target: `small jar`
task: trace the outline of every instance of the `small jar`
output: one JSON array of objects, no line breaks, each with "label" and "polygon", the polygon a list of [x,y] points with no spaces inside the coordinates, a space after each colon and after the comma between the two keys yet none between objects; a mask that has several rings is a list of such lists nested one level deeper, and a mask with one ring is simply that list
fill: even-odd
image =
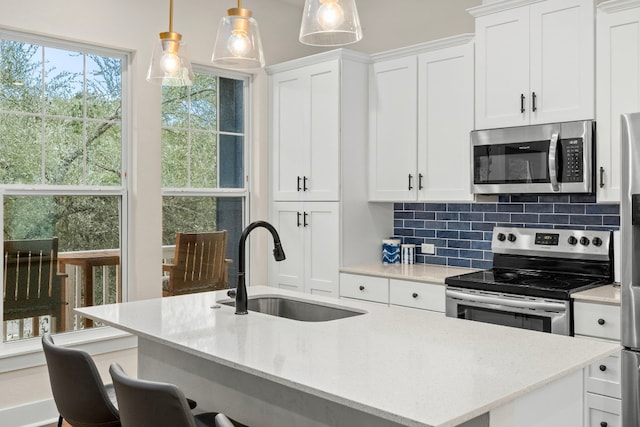
[{"label": "small jar", "polygon": [[415,251],[416,245],[414,244],[402,244],[400,249],[401,251],[401,260],[402,264],[415,264]]},{"label": "small jar", "polygon": [[400,262],[400,245],[401,241],[398,239],[386,239],[382,241],[382,260],[383,264],[395,264]]}]

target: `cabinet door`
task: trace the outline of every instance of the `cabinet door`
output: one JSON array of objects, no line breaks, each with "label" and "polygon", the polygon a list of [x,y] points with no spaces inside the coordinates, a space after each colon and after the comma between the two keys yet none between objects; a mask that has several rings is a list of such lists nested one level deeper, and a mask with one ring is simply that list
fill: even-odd
[{"label": "cabinet door", "polygon": [[417,120],[417,61],[415,56],[384,61],[373,64],[370,79],[370,140],[369,199],[375,201],[396,201],[416,199],[417,178],[416,174]]},{"label": "cabinet door", "polygon": [[305,204],[303,223],[305,238],[304,272],[305,278],[305,292],[316,294],[338,297],[339,291],[340,246],[339,241],[340,232],[338,203],[309,202]]},{"label": "cabinet door", "polygon": [[531,65],[530,102],[532,124],[579,120],[594,119],[594,8],[592,0],[548,0],[530,5],[530,61]]},{"label": "cabinet door", "polygon": [[510,126],[528,125],[529,119],[529,7],[522,7],[479,17],[476,20],[476,129],[483,129]]},{"label": "cabinet door", "polygon": [[640,110],[640,7],[609,13],[598,10],[596,48],[597,54],[596,87],[598,103],[596,108],[597,130],[597,200],[603,202],[620,202],[621,193],[620,158],[620,114]]},{"label": "cabinet door", "polygon": [[306,189],[304,193],[304,199],[308,201],[339,201],[340,156],[340,69],[338,59],[327,63],[308,67],[309,81],[309,97],[308,101],[310,106],[308,121],[309,125],[308,136],[310,141],[309,154],[309,168],[305,175],[307,179],[303,184]]},{"label": "cabinet door", "polygon": [[473,43],[423,54],[418,57],[418,124],[418,199],[430,201],[468,201],[473,199],[471,188],[471,152],[469,132],[473,130],[474,116],[474,70]]},{"label": "cabinet door", "polygon": [[308,168],[309,127],[308,78],[302,69],[278,74],[273,76],[271,86],[272,94],[272,144],[273,168],[272,172],[273,186],[273,199],[277,201],[298,200],[302,199],[302,181]]},{"label": "cabinet door", "polygon": [[269,259],[271,274],[270,285],[290,290],[304,291],[304,252],[303,213],[303,204],[292,202],[280,202],[274,203],[272,216],[273,224],[278,231],[286,257],[285,261],[275,262],[272,257]]}]

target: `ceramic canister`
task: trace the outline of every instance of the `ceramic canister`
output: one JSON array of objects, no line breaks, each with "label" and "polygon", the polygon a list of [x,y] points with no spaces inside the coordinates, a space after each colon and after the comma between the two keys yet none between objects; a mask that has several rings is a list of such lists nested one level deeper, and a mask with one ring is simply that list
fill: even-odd
[{"label": "ceramic canister", "polygon": [[402,264],[414,264],[415,262],[415,249],[416,245],[414,244],[402,244],[401,247],[401,260]]},{"label": "ceramic canister", "polygon": [[382,262],[385,264],[395,264],[400,262],[400,245],[401,241],[398,239],[386,239],[382,241]]}]

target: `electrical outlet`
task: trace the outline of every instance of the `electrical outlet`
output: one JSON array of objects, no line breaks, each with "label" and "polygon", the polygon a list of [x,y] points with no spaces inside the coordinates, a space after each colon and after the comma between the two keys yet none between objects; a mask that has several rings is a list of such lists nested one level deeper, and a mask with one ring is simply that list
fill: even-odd
[{"label": "electrical outlet", "polygon": [[433,244],[427,244],[423,243],[422,245],[421,243],[421,253],[426,254],[435,254],[435,245]]}]

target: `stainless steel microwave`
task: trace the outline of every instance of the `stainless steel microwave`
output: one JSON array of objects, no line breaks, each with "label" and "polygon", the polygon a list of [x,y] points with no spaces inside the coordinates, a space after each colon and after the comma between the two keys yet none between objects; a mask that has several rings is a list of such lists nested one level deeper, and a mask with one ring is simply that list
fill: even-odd
[{"label": "stainless steel microwave", "polygon": [[471,136],[473,155],[472,185],[475,193],[479,194],[574,193],[592,193],[594,189],[594,169],[595,153],[594,149],[595,121],[577,121],[506,128],[472,131]]}]

